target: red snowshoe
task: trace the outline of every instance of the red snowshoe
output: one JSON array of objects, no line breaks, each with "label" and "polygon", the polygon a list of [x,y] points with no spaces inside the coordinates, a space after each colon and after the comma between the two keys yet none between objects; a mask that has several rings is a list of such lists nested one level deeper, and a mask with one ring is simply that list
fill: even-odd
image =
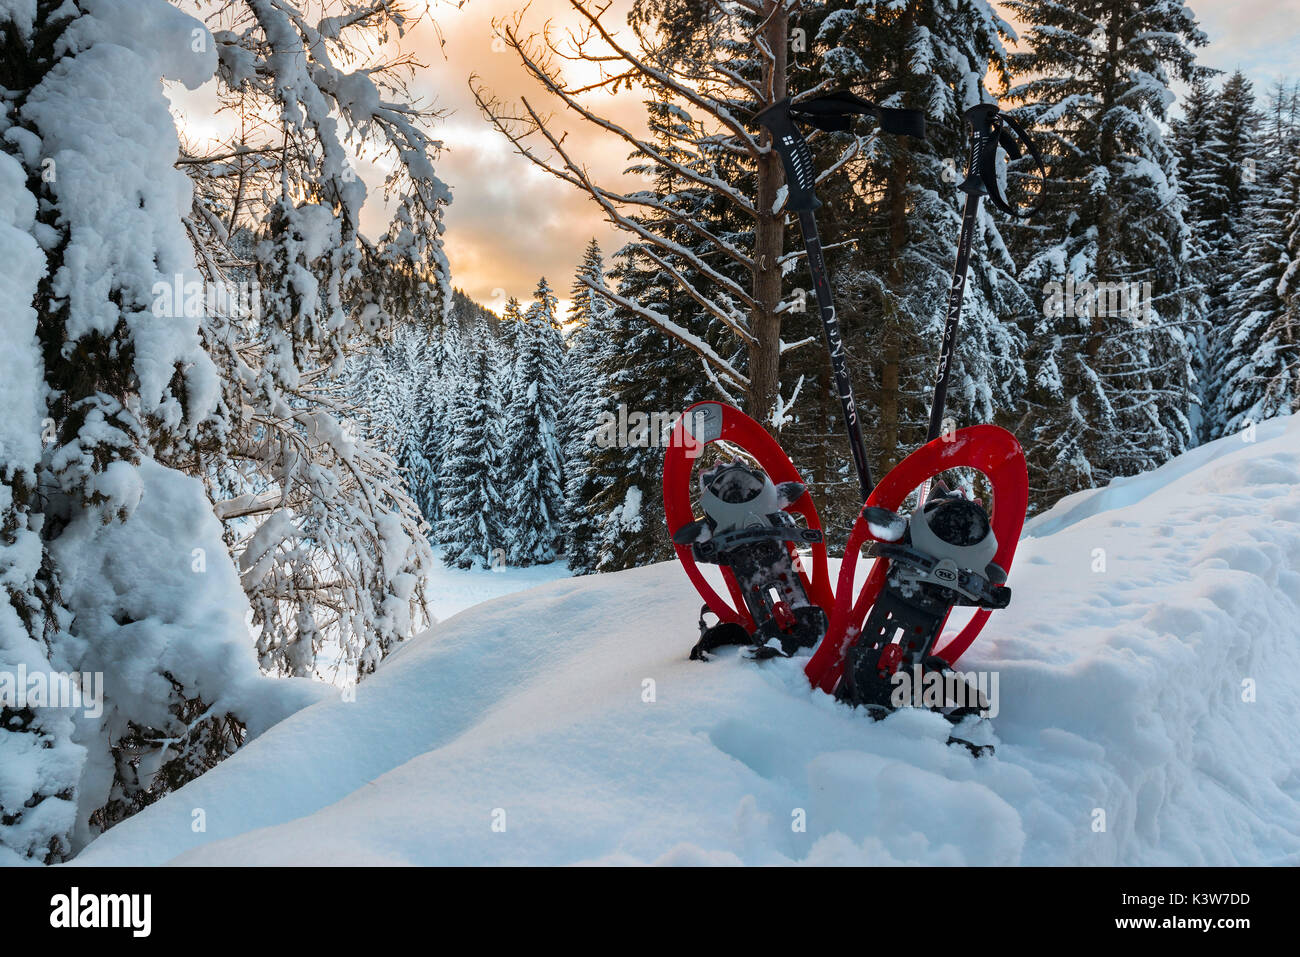
[{"label": "red snowshoe", "polygon": [[[823,534],[814,504],[789,458],[759,424],[735,408],[716,402],[701,402],[687,409],[674,429],[663,467],[665,512],[677,555],[705,602],[700,618],[701,636],[690,657],[705,660],[707,652],[727,644],[754,645],[754,657],[789,656],[802,647],[813,648],[825,633],[832,599]],[[705,516],[696,520],[690,502],[692,466],[706,444],[719,441],[739,448],[757,460],[761,469],[739,461],[716,465],[699,475],[700,504]],[[732,601],[728,602],[707,583],[699,564],[718,564]],[[796,547],[811,547],[813,569],[809,577]],[[708,627],[703,617],[711,611],[718,623]],[[805,525],[798,524],[792,512],[803,516]]]},{"label": "red snowshoe", "polygon": [[[1014,435],[993,425],[980,425],[932,441],[903,460],[875,488],[854,525],[841,567],[828,634],[804,670],[815,687],[856,703],[889,708],[892,678],[900,669],[947,670],[972,643],[993,610],[1007,606],[1011,594],[1004,584],[1016,549],[1027,506],[1028,484],[1024,455]],[[994,492],[991,518],[979,504],[945,492],[934,494],[905,521],[896,513],[911,493],[946,470],[963,467],[977,469],[988,478]],[[972,606],[979,609],[960,632],[942,647],[936,647],[952,606]],[[855,594],[853,586],[858,558],[864,548],[876,561],[861,591]]]}]

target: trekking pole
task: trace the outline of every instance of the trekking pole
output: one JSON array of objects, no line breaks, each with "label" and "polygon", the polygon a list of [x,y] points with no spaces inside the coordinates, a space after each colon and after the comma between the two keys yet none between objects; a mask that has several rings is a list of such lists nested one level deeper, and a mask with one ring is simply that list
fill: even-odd
[{"label": "trekking pole", "polygon": [[[972,245],[981,199],[986,196],[1000,209],[1017,218],[1027,218],[1037,211],[1037,206],[1026,211],[1013,206],[1002,193],[997,180],[996,156],[999,144],[1014,160],[1024,155],[1023,145],[1035,159],[1045,184],[1046,172],[1041,155],[1022,127],[1000,111],[996,104],[978,104],[965,111],[963,126],[970,126],[971,134],[966,177],[957,187],[966,194],[954,270],[949,292],[946,316],[925,443],[938,439],[942,432],[944,410],[955,352]],[[918,496],[918,507],[927,501],[931,482],[927,481],[921,486]]]},{"label": "trekking pole", "polygon": [[924,117],[919,111],[879,107],[845,90],[795,104],[788,97],[755,114],[751,121],[769,131],[772,147],[781,158],[786,176],[788,194],[784,209],[797,213],[818,304],[821,322],[864,503],[874,486],[864,444],[846,356],[814,214],[821,204],[815,194],[816,177],[811,153],[795,120],[826,131],[847,131],[853,115],[875,114],[885,132],[924,138]]},{"label": "trekking pole", "polygon": [[926,439],[927,443],[939,437],[955,351],[973,238],[981,199],[986,195],[1000,209],[1017,218],[1028,218],[1038,207],[1025,211],[1012,206],[1003,195],[997,181],[995,160],[997,148],[1000,144],[1014,160],[1022,157],[1022,143],[1035,159],[1045,181],[1046,171],[1040,154],[1021,126],[1000,112],[996,104],[977,104],[964,113],[964,125],[970,125],[971,135],[966,178],[958,187],[966,196],[949,297]]}]

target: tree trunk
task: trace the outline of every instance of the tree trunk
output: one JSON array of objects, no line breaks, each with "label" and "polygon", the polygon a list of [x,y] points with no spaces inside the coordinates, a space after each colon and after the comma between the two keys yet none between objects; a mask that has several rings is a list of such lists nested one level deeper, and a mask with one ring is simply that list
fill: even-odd
[{"label": "tree trunk", "polygon": [[[752,331],[758,341],[749,346],[749,387],[746,397],[747,413],[765,424],[773,410],[779,387],[779,373],[781,318],[776,310],[781,300],[781,275],[778,261],[784,250],[784,213],[773,214],[772,210],[784,178],[780,157],[775,151],[770,151],[759,160],[756,204],[758,212],[755,236],[754,263],[752,275],[752,294],[757,303],[752,319]],[[787,96],[788,30],[790,17],[778,0],[765,0],[765,12],[770,18],[764,34],[774,58],[765,69],[765,87],[770,93],[764,106],[777,102]]]}]

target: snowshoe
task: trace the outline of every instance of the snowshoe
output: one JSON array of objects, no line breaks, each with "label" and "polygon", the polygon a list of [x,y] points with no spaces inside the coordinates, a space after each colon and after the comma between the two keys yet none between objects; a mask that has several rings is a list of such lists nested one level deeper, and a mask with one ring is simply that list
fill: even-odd
[{"label": "snowshoe", "polygon": [[[1005,584],[1027,508],[1027,472],[1022,448],[1009,431],[983,424],[931,442],[907,457],[880,482],[863,508],[852,531],[841,569],[828,633],[804,670],[814,685],[842,699],[886,711],[893,707],[894,678],[901,669],[921,668],[920,673],[950,668],[974,640],[993,610],[1006,607],[1011,595]],[[939,489],[905,521],[897,512],[909,495],[943,472],[966,466],[985,473],[993,487],[993,511],[991,517],[979,504]],[[937,647],[951,609],[961,604],[978,608],[968,624],[943,647]],[[876,561],[864,587],[856,595],[853,587],[857,561],[863,549]]]},{"label": "snowshoe", "polygon": [[933,668],[932,660],[948,664],[930,653],[953,606],[966,605],[993,610],[1008,606],[1011,591],[1003,585],[1007,575],[994,560],[998,544],[987,515],[981,505],[938,487],[908,521],[875,506],[873,524],[905,525],[900,541],[872,541],[865,550],[869,556],[889,560],[885,583],[872,606],[855,644],[846,653],[845,676],[836,695],[857,704],[888,707],[897,690],[893,678],[898,669]]},{"label": "snowshoe", "polygon": [[[724,645],[746,644],[754,647],[753,657],[789,656],[802,647],[813,648],[826,632],[831,595],[823,534],[812,499],[787,456],[759,424],[731,406],[706,401],[688,408],[675,428],[664,463],[665,511],[677,555],[706,602],[700,617],[701,636],[690,658],[706,661],[708,652]],[[707,443],[720,440],[749,452],[761,467],[734,460],[706,470],[699,475],[700,504],[705,517],[696,519],[690,507],[689,485],[692,464]],[[732,600],[730,604],[704,580],[700,564],[719,565]],[[798,554],[798,545],[811,548],[814,569],[809,577]],[[718,618],[713,626],[705,625],[706,611]],[[806,524],[800,525],[793,515],[802,515]]]}]

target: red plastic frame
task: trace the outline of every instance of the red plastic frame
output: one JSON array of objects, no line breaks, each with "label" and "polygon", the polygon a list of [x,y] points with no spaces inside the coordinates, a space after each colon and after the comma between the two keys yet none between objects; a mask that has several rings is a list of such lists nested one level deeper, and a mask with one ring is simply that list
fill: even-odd
[{"label": "red plastic frame", "polygon": [[[774,483],[802,480],[794,465],[775,440],[760,424],[734,407],[718,402],[699,402],[687,408],[674,427],[664,461],[663,482],[665,515],[670,535],[695,519],[691,505],[692,469],[704,443],[722,441],[741,447],[756,459]],[[695,561],[690,546],[675,545],[675,551],[688,576],[713,613],[722,621],[740,624],[752,633],[755,626],[744,602],[742,592],[729,568],[721,568],[732,599],[730,604],[709,585]],[[812,546],[813,568],[810,578],[793,544],[787,543],[810,600],[829,612],[834,600],[829,577],[825,543]],[[687,421],[694,421],[692,412],[704,406],[717,406],[721,411],[721,429],[719,435],[701,444],[687,429]],[[802,514],[809,528],[822,529],[811,494],[806,493],[785,510]]]},{"label": "red plastic frame", "polygon": [[[977,469],[988,477],[993,489],[993,513],[990,520],[999,545],[994,561],[1009,572],[1023,524],[1028,498],[1027,470],[1022,447],[1011,433],[993,425],[978,425],[935,440],[912,453],[882,479],[865,504],[897,511],[914,490],[931,478],[948,469],[967,467]],[[842,677],[845,653],[857,640],[860,630],[886,578],[888,559],[877,559],[860,593],[854,598],[853,581],[861,548],[874,538],[861,513],[853,528],[841,567],[828,632],[804,669],[812,685],[832,694]],[[971,645],[992,612],[980,609],[960,632],[936,653],[951,664]]]}]

